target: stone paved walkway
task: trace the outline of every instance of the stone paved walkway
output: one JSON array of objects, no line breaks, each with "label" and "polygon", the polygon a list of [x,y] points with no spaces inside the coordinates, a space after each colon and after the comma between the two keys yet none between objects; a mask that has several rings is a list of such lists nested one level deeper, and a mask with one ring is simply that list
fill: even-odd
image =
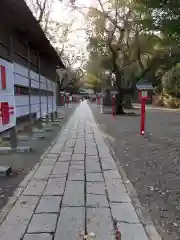
[{"label": "stone paved walkway", "polygon": [[59,135],[54,145],[44,155],[41,162],[24,180],[20,185],[18,189],[19,197],[0,227],[0,240],[65,240],[86,239],[82,237],[87,234],[89,239],[104,240],[116,240],[113,219],[116,219],[122,235],[122,240],[147,240],[148,238],[139,220],[124,186],[109,149],[103,139],[100,131],[97,126],[90,110],[86,102],[82,102],[76,110],[74,114],[64,129]]}]

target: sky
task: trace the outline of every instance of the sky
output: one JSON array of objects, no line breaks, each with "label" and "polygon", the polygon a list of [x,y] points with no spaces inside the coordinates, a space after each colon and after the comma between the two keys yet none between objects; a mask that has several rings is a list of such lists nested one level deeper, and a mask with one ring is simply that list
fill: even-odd
[{"label": "sky", "polygon": [[[69,59],[72,59],[72,56],[76,56],[81,55],[82,52],[86,58],[87,56],[88,58],[88,54],[86,46],[88,42],[86,33],[87,27],[87,22],[85,19],[84,15],[77,10],[74,10],[69,6],[66,4],[71,0],[61,0],[63,1],[57,0],[48,0],[49,4],[53,1],[52,10],[50,16],[49,15],[50,20],[54,20],[62,24],[65,23],[65,24],[73,22],[73,24],[71,28],[71,33],[68,33],[68,40],[66,44],[65,45],[65,54],[71,56]],[[76,1],[75,5],[82,9],[83,7],[83,12],[87,12],[89,7],[91,6],[96,7],[98,2],[97,0],[76,0]],[[36,0],[25,0],[34,14],[35,14],[36,17]],[[59,43],[59,38],[54,47],[58,47],[60,51],[62,49],[62,45],[63,44]],[[54,34],[57,39],[58,35],[62,36],[62,32],[58,32]],[[78,67],[79,62],[76,63],[74,67]],[[43,3],[44,0],[42,0]]]},{"label": "sky", "polygon": [[[72,32],[69,36],[68,44],[66,45],[71,45],[71,47],[67,46],[66,51],[73,53],[71,54],[76,54],[80,51],[84,53],[86,57],[87,55],[87,51],[86,49],[87,43],[85,30],[82,28],[86,28],[86,22],[84,17],[80,12],[76,11],[72,11],[65,3],[59,2],[57,1],[54,5],[52,11],[51,17],[55,20],[56,20],[62,23],[69,23],[73,20]],[[80,7],[85,7],[96,6],[96,0],[76,0],[76,4]]]},{"label": "sky", "polygon": [[[86,58],[88,55],[86,47],[88,42],[87,41],[87,36],[85,31],[87,28],[87,23],[83,14],[78,11],[73,10],[68,6],[67,5],[68,0],[62,0],[64,1],[56,0],[48,0],[49,2],[54,1],[51,12],[50,17],[51,20],[54,20],[60,23],[65,23],[65,24],[73,22],[72,29],[71,27],[72,32],[68,34],[68,40],[66,45],[65,46],[65,53],[66,53],[71,56],[76,55],[76,57],[79,53],[83,53]],[[87,12],[87,7],[94,6],[94,8],[97,4],[97,0],[76,0],[76,5],[81,8],[85,8],[86,10],[82,10]],[[34,11],[32,5],[36,6],[36,0],[25,0],[28,4],[32,11]],[[59,47],[60,50],[62,46],[61,44],[61,46],[56,44],[54,47]],[[79,63],[77,63],[75,67],[79,67],[78,66]],[[60,34],[62,33],[58,33],[56,34]]]},{"label": "sky", "polygon": [[[72,32],[69,36],[68,46],[69,45],[75,46],[74,47],[74,51],[76,48],[76,51],[83,49],[84,52],[86,49],[86,45],[87,43],[85,39],[86,37],[85,31],[82,29],[85,25],[85,21],[83,16],[80,12],[79,14],[76,10],[75,12],[69,9],[68,8],[65,4],[61,3],[56,3],[54,5],[51,17],[55,20],[56,20],[62,23],[69,23],[72,21],[74,22],[72,28]],[[82,5],[83,0],[78,0],[78,5]],[[90,2],[92,0],[86,0],[87,2],[89,1]],[[76,29],[81,29],[77,31]],[[72,46],[71,49],[73,48]]]}]

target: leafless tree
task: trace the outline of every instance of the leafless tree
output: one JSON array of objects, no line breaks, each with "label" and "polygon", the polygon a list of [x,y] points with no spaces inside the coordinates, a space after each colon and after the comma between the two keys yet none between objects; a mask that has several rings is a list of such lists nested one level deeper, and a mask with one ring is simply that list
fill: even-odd
[{"label": "leafless tree", "polygon": [[52,7],[56,0],[26,0],[26,2],[34,15],[38,22],[41,26],[45,33],[47,32],[48,28],[48,24],[50,19],[50,15],[52,8]]}]

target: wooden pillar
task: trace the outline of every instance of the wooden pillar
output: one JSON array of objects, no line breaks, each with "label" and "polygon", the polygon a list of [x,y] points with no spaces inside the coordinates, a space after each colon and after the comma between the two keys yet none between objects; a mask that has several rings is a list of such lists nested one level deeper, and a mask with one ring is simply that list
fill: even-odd
[{"label": "wooden pillar", "polygon": [[[53,85],[52,89],[53,93],[52,100],[52,120],[55,120],[57,117],[57,111],[56,96],[55,92],[56,94],[56,88],[57,76],[56,74],[55,80],[56,81],[52,82],[52,87]],[[56,108],[54,112],[53,106],[54,108],[54,102],[56,104]]]},{"label": "wooden pillar", "polygon": [[[17,134],[17,130],[15,125],[14,128],[13,126],[10,130],[10,145],[12,149],[16,149],[18,144]],[[11,63],[13,63],[13,52],[14,54],[13,47],[13,38],[14,37],[10,36],[10,40],[9,53]]]},{"label": "wooden pillar", "polygon": [[[54,89],[54,101],[56,106],[55,117],[56,119],[58,117],[58,113],[57,104],[57,87],[58,83],[57,85],[58,81],[58,75],[56,74],[55,82]],[[60,93],[60,90],[59,91]]]},{"label": "wooden pillar", "polygon": [[41,61],[39,51],[37,55],[38,57],[38,73],[39,87],[39,99],[40,109],[39,107],[40,111],[40,121],[42,118],[42,112],[41,97]]},{"label": "wooden pillar", "polygon": [[30,72],[31,74],[31,69],[30,64],[31,66],[30,59],[30,49],[28,44],[28,57],[27,61],[28,75],[29,84],[28,87],[28,91],[29,95],[28,93],[29,99],[28,103],[29,105],[29,115],[30,127],[30,131],[32,127],[32,114],[31,99],[32,92],[31,89],[31,76]]},{"label": "wooden pillar", "polygon": [[51,118],[53,122],[54,120],[54,103],[53,105],[54,101],[54,84],[53,83],[55,82],[52,81],[52,109]]},{"label": "wooden pillar", "polygon": [[46,77],[46,93],[47,107],[47,113],[46,120],[48,123],[49,119],[49,112],[48,99],[49,99],[48,96],[48,81]]}]

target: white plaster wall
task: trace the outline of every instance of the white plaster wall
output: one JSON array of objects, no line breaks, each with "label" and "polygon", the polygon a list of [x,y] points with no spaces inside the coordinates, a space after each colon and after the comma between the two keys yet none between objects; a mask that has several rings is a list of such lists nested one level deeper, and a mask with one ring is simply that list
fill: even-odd
[{"label": "white plaster wall", "polygon": [[[48,96],[48,100],[46,96],[41,96],[41,104],[42,116],[48,115],[47,114],[47,109],[49,114],[51,112],[56,110],[56,83],[53,82],[41,75],[40,80],[40,89],[45,90],[49,89],[47,90],[51,91],[53,89],[54,93],[53,100],[53,110],[52,107],[52,96]],[[16,63],[14,63],[14,78],[15,84],[28,87],[29,85],[28,73],[28,69]],[[16,117],[20,117],[29,114],[29,96],[25,96],[21,95],[19,96],[15,96],[16,113]],[[31,96],[31,112],[33,113],[37,113],[37,117],[40,117],[40,97],[38,96]],[[31,82],[31,86],[34,88],[39,89],[39,76],[36,72],[30,71]],[[47,106],[47,101],[48,103],[48,109]]]}]

